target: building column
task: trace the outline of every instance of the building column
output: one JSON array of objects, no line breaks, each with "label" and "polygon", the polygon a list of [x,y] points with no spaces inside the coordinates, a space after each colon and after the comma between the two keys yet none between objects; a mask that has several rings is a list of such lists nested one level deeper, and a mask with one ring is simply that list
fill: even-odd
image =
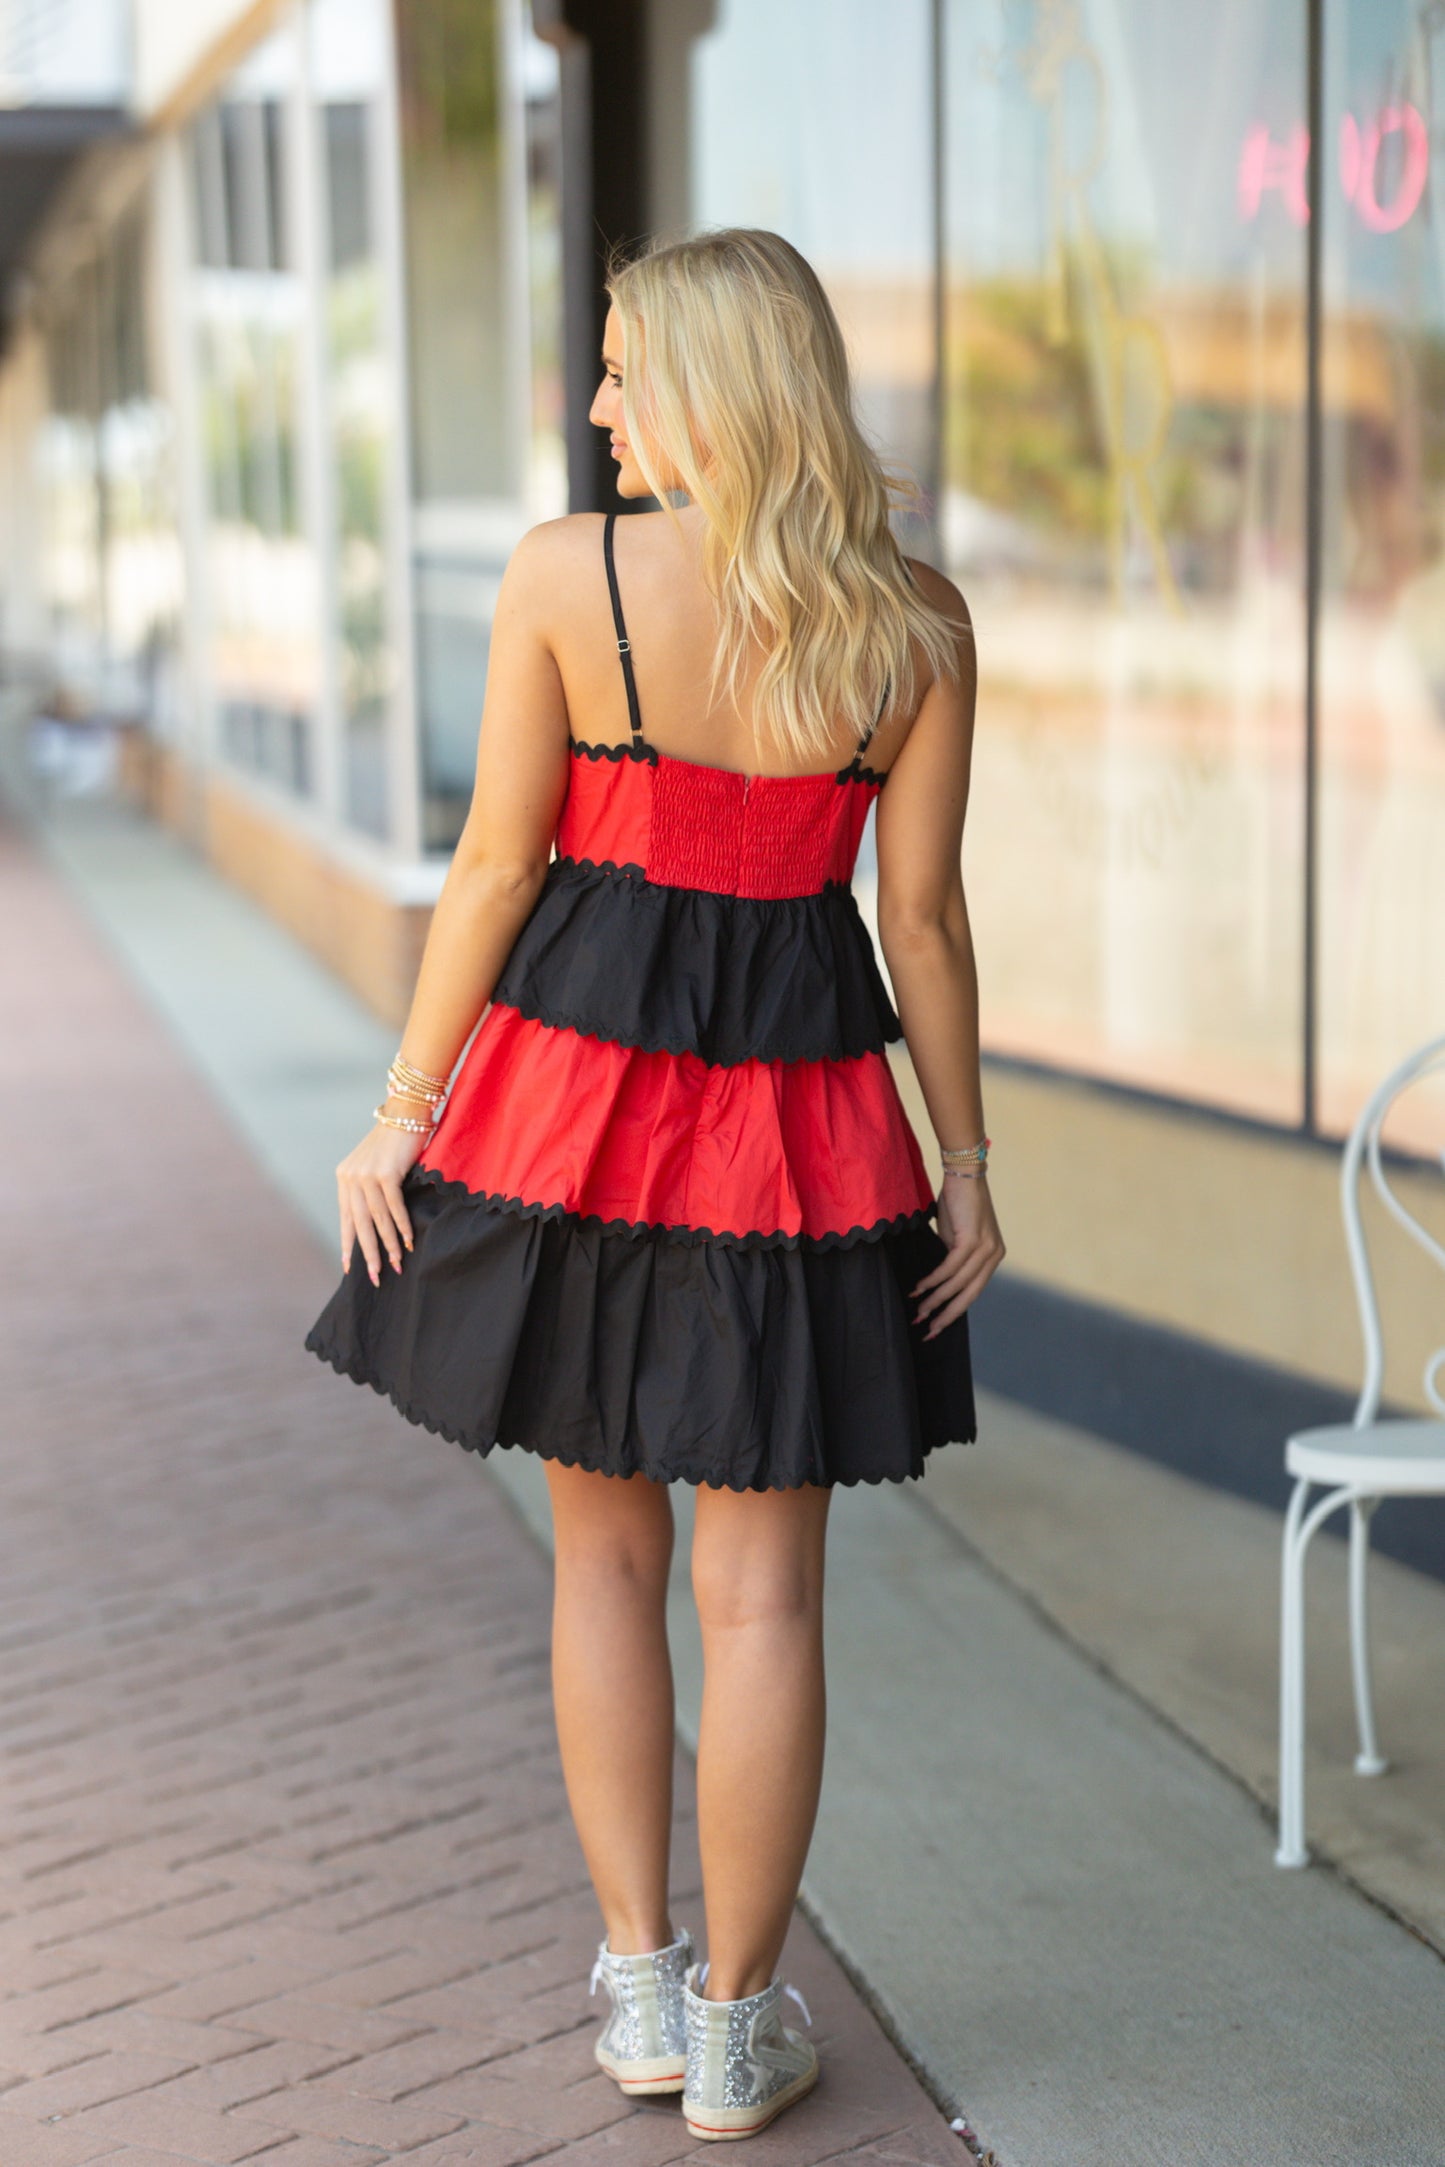
[{"label": "building column", "polygon": [[602,284],[607,247],[644,240],[647,230],[647,28],[645,0],[533,0],[533,25],[538,36],[557,47],[561,60],[564,370],[570,510],[594,510],[613,503],[615,470],[605,436],[586,419],[601,374],[600,353],[608,303]]}]

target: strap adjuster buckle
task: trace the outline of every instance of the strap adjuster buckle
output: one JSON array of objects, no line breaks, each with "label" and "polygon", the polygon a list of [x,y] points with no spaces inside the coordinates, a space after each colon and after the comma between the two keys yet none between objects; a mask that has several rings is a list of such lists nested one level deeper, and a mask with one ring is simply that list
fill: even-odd
[{"label": "strap adjuster buckle", "polygon": [[617,646],[619,654],[629,653],[631,646],[630,639],[618,639]]}]

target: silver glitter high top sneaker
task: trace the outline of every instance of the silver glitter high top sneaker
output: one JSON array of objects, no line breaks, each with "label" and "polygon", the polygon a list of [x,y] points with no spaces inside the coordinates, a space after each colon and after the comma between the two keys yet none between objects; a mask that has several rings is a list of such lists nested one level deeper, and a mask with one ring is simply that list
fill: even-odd
[{"label": "silver glitter high top sneaker", "polygon": [[686,2014],[686,2075],[682,2105],[689,2133],[703,2140],[744,2138],[757,2132],[811,2089],[818,2078],[818,2057],[812,2045],[782,2021],[783,1995],[790,1994],[811,2024],[802,1995],[779,1979],[754,1996],[730,2002],[709,2002],[700,1994],[707,1967],[689,1969],[684,1990]]},{"label": "silver glitter high top sneaker", "polygon": [[692,1936],[685,1928],[673,1943],[659,1951],[613,1955],[604,1939],[591,1973],[590,1993],[601,1983],[606,1989],[614,2007],[594,2049],[597,2062],[628,2094],[664,2094],[682,2091],[686,2066],[686,2023],[683,1980],[695,1954]]}]

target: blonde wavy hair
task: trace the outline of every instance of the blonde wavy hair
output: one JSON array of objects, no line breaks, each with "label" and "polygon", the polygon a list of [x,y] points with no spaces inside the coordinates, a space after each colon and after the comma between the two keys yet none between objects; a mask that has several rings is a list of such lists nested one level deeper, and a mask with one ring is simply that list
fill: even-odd
[{"label": "blonde wavy hair", "polygon": [[734,703],[752,642],[766,653],[753,700],[759,731],[801,758],[830,754],[842,719],[860,737],[888,698],[890,711],[912,714],[918,692],[915,653],[921,653],[933,675],[957,678],[959,623],[928,602],[913,579],[889,525],[890,500],[917,498],[917,489],[901,471],[885,467],[856,418],[846,349],[834,311],[812,266],[786,239],[768,230],[725,227],[609,261],[605,284],[623,329],[622,409],[637,466],[665,512],[678,520],[669,490],[682,490],[703,513],[702,570],[720,619],[710,698],[724,686]]}]

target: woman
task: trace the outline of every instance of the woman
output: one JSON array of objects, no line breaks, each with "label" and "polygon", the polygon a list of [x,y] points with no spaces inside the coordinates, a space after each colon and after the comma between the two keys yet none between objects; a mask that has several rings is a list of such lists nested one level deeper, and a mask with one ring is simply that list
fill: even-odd
[{"label": "woman", "polygon": [[[472,806],[430,928],[409,1019],[374,1127],[338,1168],[343,1279],[306,1346],[469,1450],[516,1444],[544,1456],[555,1526],[554,1693],[564,1777],[606,1929],[593,1975],[614,2004],[596,2059],[630,2093],[680,2092],[698,2138],[748,2136],[811,2088],[818,2058],[783,2015],[778,1965],[815,1819],[825,1738],[821,1592],[831,1486],[918,1477],[932,1448],[976,1437],[966,1311],[1005,1253],[986,1184],[974,966],[959,864],[976,686],[968,612],[947,578],[900,555],[887,523],[893,486],[855,422],[843,339],[815,273],[775,233],[729,229],[659,248],[613,270],[594,423],[610,431],[622,498],[657,498],[665,516],[570,515],[529,531],[509,560],[496,610]],[[697,1487],[692,1569],[707,1668],[697,1753],[708,1964],[671,1917],[667,1887],[675,1710],[664,1617],[675,1479]],[[849,883],[865,818],[876,799],[880,934],[898,1007],[891,1005]],[[946,1163],[936,1195],[885,1056],[904,1034]]]}]

